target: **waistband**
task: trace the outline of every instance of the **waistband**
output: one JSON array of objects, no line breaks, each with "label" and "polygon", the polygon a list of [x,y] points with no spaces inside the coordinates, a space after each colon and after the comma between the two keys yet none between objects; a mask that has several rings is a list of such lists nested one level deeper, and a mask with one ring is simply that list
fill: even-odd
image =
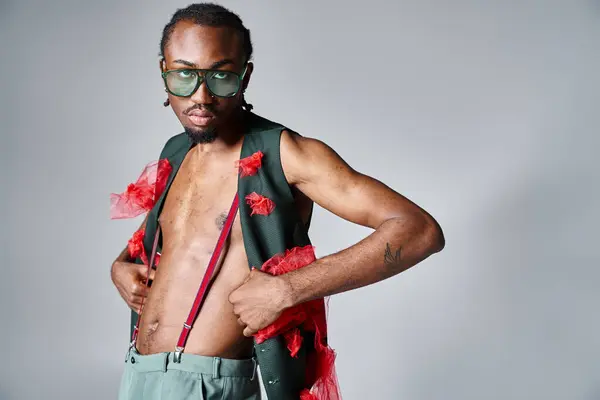
[{"label": "waistband", "polygon": [[180,361],[177,363],[173,361],[174,353],[170,352],[142,355],[134,347],[128,351],[125,362],[131,365],[131,368],[138,372],[154,372],[172,370],[178,370],[187,372],[211,375],[216,378],[222,377],[248,377],[252,379],[256,376],[257,363],[255,358],[238,360],[182,353]]}]

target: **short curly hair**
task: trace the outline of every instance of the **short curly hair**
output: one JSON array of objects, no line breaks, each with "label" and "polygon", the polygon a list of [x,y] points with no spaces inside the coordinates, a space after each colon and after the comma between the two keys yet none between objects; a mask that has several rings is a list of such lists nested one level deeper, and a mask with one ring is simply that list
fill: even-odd
[{"label": "short curly hair", "polygon": [[176,24],[181,21],[190,21],[196,24],[200,25],[218,27],[228,27],[237,31],[242,35],[243,41],[243,49],[246,62],[250,61],[253,52],[253,48],[250,36],[250,31],[244,26],[242,21],[238,15],[220,5],[212,3],[197,3],[189,5],[185,8],[176,10],[169,23],[164,27],[162,37],[160,44],[160,56],[164,58],[164,52]]}]

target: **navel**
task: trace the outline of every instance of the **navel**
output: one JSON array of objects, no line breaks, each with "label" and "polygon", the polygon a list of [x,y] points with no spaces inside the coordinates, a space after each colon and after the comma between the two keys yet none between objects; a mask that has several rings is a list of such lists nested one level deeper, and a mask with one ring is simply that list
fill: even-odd
[{"label": "navel", "polygon": [[149,323],[148,322],[147,331],[148,335],[150,335],[154,333],[158,330],[159,325],[159,321],[157,320]]}]

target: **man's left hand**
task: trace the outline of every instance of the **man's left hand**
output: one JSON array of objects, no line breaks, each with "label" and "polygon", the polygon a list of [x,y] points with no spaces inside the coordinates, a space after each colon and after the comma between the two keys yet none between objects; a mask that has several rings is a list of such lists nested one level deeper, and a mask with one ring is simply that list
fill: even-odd
[{"label": "man's left hand", "polygon": [[229,300],[233,305],[233,311],[238,317],[239,324],[246,327],[243,332],[245,336],[250,337],[262,329],[273,323],[289,305],[291,296],[291,289],[283,275],[277,276],[270,275],[257,269],[252,269],[249,275],[241,286],[234,290],[229,296]]}]

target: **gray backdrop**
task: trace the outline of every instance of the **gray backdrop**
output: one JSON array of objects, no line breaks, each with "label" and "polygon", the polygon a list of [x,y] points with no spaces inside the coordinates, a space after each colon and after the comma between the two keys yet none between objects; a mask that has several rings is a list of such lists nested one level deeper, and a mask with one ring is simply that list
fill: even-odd
[{"label": "gray backdrop", "polygon": [[[330,299],[331,344],[339,353],[337,365],[344,399],[477,400],[600,400],[600,351],[598,226],[600,115],[600,4],[596,1],[390,1],[237,1],[222,2],[240,14],[254,36],[256,69],[247,95],[256,112],[328,143],[354,167],[381,180],[430,211],[443,226],[448,244],[443,252],[391,280]],[[108,193],[123,190],[159,152],[166,139],[181,130],[172,112],[163,108],[164,93],[158,72],[158,45],[162,28],[182,1],[37,1],[0,2],[2,157],[2,242],[0,399],[112,399],[116,393],[128,340],[128,310],[109,280],[109,266],[141,220],[109,221]],[[371,231],[352,225],[317,207],[311,232],[319,257],[347,247]]]}]

